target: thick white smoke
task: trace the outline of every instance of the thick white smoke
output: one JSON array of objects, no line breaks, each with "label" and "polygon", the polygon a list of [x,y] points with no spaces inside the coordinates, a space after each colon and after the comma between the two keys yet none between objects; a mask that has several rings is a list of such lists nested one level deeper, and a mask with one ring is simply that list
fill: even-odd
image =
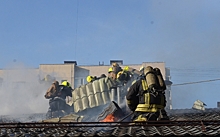
[{"label": "thick white smoke", "polygon": [[50,85],[40,84],[38,80],[39,80],[38,73],[37,69],[28,69],[23,66],[18,66],[20,67],[13,68],[9,68],[5,70],[3,76],[2,75],[3,81],[0,86],[0,109],[1,107],[0,115],[13,115],[22,114],[41,113],[46,113],[49,106],[48,104],[48,100],[44,99],[44,95],[47,89]]}]

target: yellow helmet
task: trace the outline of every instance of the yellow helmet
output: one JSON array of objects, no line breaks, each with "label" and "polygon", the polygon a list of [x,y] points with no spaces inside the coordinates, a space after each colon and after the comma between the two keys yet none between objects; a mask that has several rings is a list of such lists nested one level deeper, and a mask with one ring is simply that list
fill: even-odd
[{"label": "yellow helmet", "polygon": [[61,84],[61,85],[66,86],[67,86],[67,81],[63,81]]},{"label": "yellow helmet", "polygon": [[113,68],[111,66],[108,70],[108,74],[109,73],[113,71]]},{"label": "yellow helmet", "polygon": [[88,83],[92,81],[94,78],[93,76],[87,76],[87,81]]},{"label": "yellow helmet", "polygon": [[67,82],[66,80],[62,82],[61,85],[69,87],[71,87],[69,82]]},{"label": "yellow helmet", "polygon": [[127,66],[122,70],[127,71],[129,70],[129,67]]},{"label": "yellow helmet", "polygon": [[128,76],[127,71],[119,71],[117,74],[117,79],[121,81],[127,81],[128,80]]}]

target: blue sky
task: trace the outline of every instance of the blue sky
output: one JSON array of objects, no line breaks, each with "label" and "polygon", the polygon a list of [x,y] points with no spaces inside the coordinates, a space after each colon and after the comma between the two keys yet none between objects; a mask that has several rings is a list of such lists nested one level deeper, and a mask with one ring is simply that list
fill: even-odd
[{"label": "blue sky", "polygon": [[[143,62],[165,62],[167,67],[171,69],[171,81],[175,84],[190,82],[216,79],[220,78],[220,64],[219,60],[220,56],[220,26],[220,1],[216,0],[186,0],[182,1],[172,0],[107,0],[12,0],[0,0],[0,68],[3,69],[14,63],[22,63],[29,67],[39,68],[39,64],[61,64],[65,60],[76,60],[79,65],[98,65],[99,62],[103,62],[108,65],[110,60],[115,59],[122,59],[125,64],[139,64]],[[188,84],[180,86],[173,86],[172,89],[173,108],[191,108],[194,101],[199,99],[206,103],[208,107],[216,107],[219,100],[220,102],[220,81],[214,81],[195,84]]]}]

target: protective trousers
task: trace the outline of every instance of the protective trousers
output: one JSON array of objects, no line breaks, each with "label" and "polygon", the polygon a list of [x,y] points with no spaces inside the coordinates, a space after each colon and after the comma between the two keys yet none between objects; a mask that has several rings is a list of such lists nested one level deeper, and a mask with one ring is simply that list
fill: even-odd
[{"label": "protective trousers", "polygon": [[64,99],[57,97],[53,98],[55,99],[50,99],[49,102],[50,109],[53,113],[53,111],[65,110],[66,103]]}]

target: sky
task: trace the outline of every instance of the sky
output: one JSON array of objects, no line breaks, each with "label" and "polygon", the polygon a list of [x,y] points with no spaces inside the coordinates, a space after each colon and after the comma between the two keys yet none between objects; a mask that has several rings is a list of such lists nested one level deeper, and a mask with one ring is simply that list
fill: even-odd
[{"label": "sky", "polygon": [[118,59],[123,60],[124,64],[140,64],[143,62],[165,62],[166,67],[170,69],[172,85],[172,101],[174,109],[191,108],[195,100],[199,99],[207,105],[206,108],[215,108],[220,100],[220,80],[220,64],[219,60],[220,56],[220,26],[220,0],[183,0],[185,1],[174,0],[82,0],[0,0],[0,69],[5,69],[14,64],[24,64],[24,66],[32,68],[38,68],[40,64],[61,64],[66,60],[76,60],[78,65],[97,65],[103,61],[105,65],[109,65],[110,60]]}]

